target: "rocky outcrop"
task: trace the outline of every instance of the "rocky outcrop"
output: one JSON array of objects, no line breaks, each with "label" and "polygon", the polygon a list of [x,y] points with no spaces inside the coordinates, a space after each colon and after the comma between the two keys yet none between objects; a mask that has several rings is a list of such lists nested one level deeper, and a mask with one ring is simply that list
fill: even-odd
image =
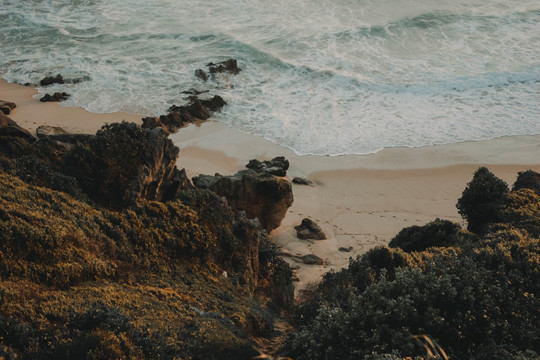
[{"label": "rocky outcrop", "polygon": [[179,151],[167,137],[167,133],[159,128],[151,130],[142,128],[136,124],[123,122],[106,125],[91,138],[85,146],[78,146],[67,154],[64,161],[66,172],[77,179],[81,187],[93,200],[105,205],[114,207],[125,206],[135,203],[138,199],[155,200],[162,200],[165,193],[170,193],[168,186],[175,176],[176,162]]},{"label": "rocky outcrop", "polygon": [[40,97],[40,102],[61,102],[68,99],[70,96],[70,95],[64,92],[56,92],[52,95],[48,94],[45,94],[41,99]]},{"label": "rocky outcrop", "polygon": [[196,96],[190,96],[188,104],[180,106],[174,105],[168,109],[168,114],[162,115],[158,118],[152,117],[143,118],[143,128],[152,129],[158,127],[163,127],[167,132],[171,133],[175,132],[180,128],[196,121],[206,120],[210,117],[211,113],[219,110],[227,103],[220,96],[216,95],[210,99],[200,99]]},{"label": "rocky outcrop", "polygon": [[326,239],[326,235],[318,225],[312,220],[308,218],[304,218],[301,224],[295,227],[297,234],[298,239],[306,239],[321,240]]},{"label": "rocky outcrop", "polygon": [[269,161],[264,161],[262,162],[256,159],[250,160],[246,167],[255,171],[259,173],[267,173],[273,175],[283,177],[281,176],[286,176],[286,172],[289,167],[289,162],[282,155],[281,157],[277,157]]},{"label": "rocky outcrop", "polygon": [[238,74],[241,70],[242,69],[239,69],[237,64],[237,60],[233,59],[228,59],[228,60],[216,63],[211,62],[207,64],[210,73],[225,73],[223,72],[234,74],[234,75]]},{"label": "rocky outcrop", "polygon": [[[13,137],[17,137],[24,138],[29,140],[33,140],[34,138],[30,132],[25,129],[21,128],[18,124],[2,112],[0,112],[0,137],[4,137],[6,136]],[[1,140],[4,141],[10,141],[8,140]]]},{"label": "rocky outcrop", "polygon": [[12,110],[16,107],[16,105],[15,103],[6,101],[0,100],[0,111],[4,113],[5,115],[9,115]]},{"label": "rocky outcrop", "polygon": [[59,74],[55,76],[49,76],[44,78],[40,81],[40,85],[42,86],[46,86],[54,84],[64,84],[64,79],[62,75]]},{"label": "rocky outcrop", "polygon": [[63,135],[68,134],[63,128],[54,126],[41,125],[36,129],[36,133],[39,139],[40,138],[56,135]]},{"label": "rocky outcrop", "polygon": [[251,169],[240,171],[236,175],[228,176],[223,176],[218,174],[214,176],[205,175],[201,175],[192,179],[194,185],[199,188],[208,189],[226,198],[229,204],[235,213],[239,211],[245,211],[249,218],[257,218],[260,222],[262,228],[269,232],[278,227],[285,215],[287,210],[293,203],[293,196],[291,183],[284,179],[279,178],[263,172],[257,172]]}]

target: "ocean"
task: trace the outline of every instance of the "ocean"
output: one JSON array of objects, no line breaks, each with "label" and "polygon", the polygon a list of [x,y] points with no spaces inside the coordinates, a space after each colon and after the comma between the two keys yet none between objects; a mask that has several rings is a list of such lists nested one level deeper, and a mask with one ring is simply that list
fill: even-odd
[{"label": "ocean", "polygon": [[[296,1],[226,0],[179,1],[175,0],[0,0],[0,76],[11,82],[36,83],[46,75],[62,74],[66,79],[82,79],[86,81],[37,89],[40,95],[63,90],[73,96],[61,105],[82,107],[93,112],[122,111],[154,116],[166,113],[168,106],[185,103],[186,91],[192,89],[222,96],[229,104],[212,118],[236,129],[260,136],[292,149],[298,154],[332,155],[373,153],[388,147],[414,147],[488,139],[513,135],[540,134],[540,3],[536,0],[301,0]],[[203,81],[195,76],[195,70],[230,58],[237,59],[241,71],[238,75],[220,74]]]}]

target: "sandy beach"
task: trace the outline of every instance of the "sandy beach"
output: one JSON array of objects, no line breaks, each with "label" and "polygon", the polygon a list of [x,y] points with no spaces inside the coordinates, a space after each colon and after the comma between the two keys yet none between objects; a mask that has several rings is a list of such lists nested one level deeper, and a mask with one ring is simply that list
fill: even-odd
[{"label": "sandy beach", "polygon": [[[478,167],[485,166],[511,186],[515,180],[518,172],[531,169],[540,173],[540,136],[515,136],[483,141],[415,148],[391,148],[370,155],[322,156],[297,156],[290,150],[258,137],[233,130],[218,122],[208,121],[199,126],[191,125],[170,136],[173,141],[180,149],[178,168],[186,168],[189,177],[201,174],[232,174],[244,167],[250,159],[268,160],[277,156],[285,156],[290,162],[289,177],[303,177],[313,181],[312,185],[293,185],[294,201],[280,227],[271,232],[272,238],[296,272],[298,290],[310,283],[318,281],[324,272],[346,266],[350,257],[355,257],[377,245],[384,245],[404,227],[425,224],[438,218],[446,219],[464,224],[455,207],[457,200]],[[95,133],[103,124],[126,120],[139,123],[144,115],[123,113],[95,114],[79,108],[64,107],[56,103],[41,103],[35,98],[35,88],[0,81],[0,100],[15,102],[17,106],[9,116],[21,126],[33,132],[40,125],[59,126],[72,133]],[[309,217],[321,226],[327,236],[326,240],[299,240],[294,229],[304,217]],[[310,252],[326,260],[324,265],[305,265],[297,258]],[[351,251],[339,251],[340,247]]]}]

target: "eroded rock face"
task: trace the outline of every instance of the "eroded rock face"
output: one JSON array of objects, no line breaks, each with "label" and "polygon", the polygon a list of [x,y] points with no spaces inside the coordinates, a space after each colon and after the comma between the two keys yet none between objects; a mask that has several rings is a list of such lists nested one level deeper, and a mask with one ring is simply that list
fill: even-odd
[{"label": "eroded rock face", "polygon": [[25,129],[21,128],[18,124],[2,112],[0,112],[0,136],[18,137],[33,140],[35,139],[30,132]]},{"label": "eroded rock face", "polygon": [[267,173],[258,173],[253,170],[243,170],[232,176],[225,176],[217,175],[215,176],[203,175],[191,179],[197,188],[209,189],[226,198],[234,213],[242,210],[246,212],[247,217],[252,218],[256,217],[260,222],[262,228],[269,232],[278,227],[285,216],[287,209],[293,204],[293,196],[291,183],[284,179],[273,176]]},{"label": "eroded rock face", "polygon": [[126,206],[133,203],[139,199],[154,200],[162,200],[165,194],[170,192],[168,186],[175,176],[176,162],[179,151],[167,137],[167,133],[160,128],[150,130],[144,129],[133,123],[122,122],[106,125],[91,138],[85,146],[78,146],[68,153],[64,161],[67,174],[77,179],[82,189],[95,201],[108,206]]}]

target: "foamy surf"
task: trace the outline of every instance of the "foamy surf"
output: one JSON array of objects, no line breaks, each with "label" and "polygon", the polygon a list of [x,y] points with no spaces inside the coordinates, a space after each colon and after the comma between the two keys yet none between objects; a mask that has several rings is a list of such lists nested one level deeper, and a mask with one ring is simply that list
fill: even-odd
[{"label": "foamy surf", "polygon": [[[5,0],[0,11],[0,42],[4,45],[0,61],[0,75],[9,81],[37,83],[43,76],[61,73],[70,79],[83,78],[87,81],[39,89],[39,96],[47,92],[65,91],[73,95],[64,105],[82,107],[93,112],[121,111],[151,115],[163,114],[170,105],[183,102],[188,89],[208,90],[224,97],[229,105],[215,118],[236,129],[258,135],[292,149],[298,154],[332,155],[373,152],[390,147],[412,147],[540,133],[540,11],[535,1],[521,2],[518,7],[511,0],[477,1],[350,1],[252,2],[241,4],[228,0],[217,2],[203,1],[181,6],[175,1],[145,2],[136,0],[99,2],[79,1],[71,3]],[[236,76],[222,75],[204,82],[193,75],[209,61],[220,61],[231,57],[238,59],[242,72]]]}]

